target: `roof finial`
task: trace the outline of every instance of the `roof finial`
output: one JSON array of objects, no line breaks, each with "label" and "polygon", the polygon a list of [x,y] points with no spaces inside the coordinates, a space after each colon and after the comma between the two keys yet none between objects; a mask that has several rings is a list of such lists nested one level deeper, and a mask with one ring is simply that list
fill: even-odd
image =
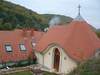
[{"label": "roof finial", "polygon": [[78,10],[78,14],[80,17],[80,11],[81,7],[79,3]]},{"label": "roof finial", "polygon": [[81,5],[79,3],[78,10],[78,14],[76,18],[74,19],[80,21],[84,21],[84,20],[81,15],[80,10],[81,12]]}]

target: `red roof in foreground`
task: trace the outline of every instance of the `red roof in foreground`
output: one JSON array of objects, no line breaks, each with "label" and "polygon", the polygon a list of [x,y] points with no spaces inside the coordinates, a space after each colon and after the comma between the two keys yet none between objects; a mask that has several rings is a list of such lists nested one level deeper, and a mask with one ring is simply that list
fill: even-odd
[{"label": "red roof in foreground", "polygon": [[[32,55],[32,48],[33,50],[32,46],[32,42],[35,38],[36,42],[38,42],[44,33],[43,32],[35,31],[31,30],[33,31],[29,30],[15,30],[13,31],[0,31],[0,60],[2,60],[6,62],[9,61],[13,61],[24,60],[28,58],[31,53]],[[6,52],[5,48],[5,44],[8,43],[10,43],[12,46],[12,50],[13,48],[12,52]],[[21,43],[25,43],[24,44],[27,50],[25,51],[21,51],[19,47],[19,43],[20,45]]]},{"label": "red roof in foreground", "polygon": [[49,46],[47,45],[53,44],[51,43],[57,44],[64,49],[67,54],[72,58],[78,61],[86,60],[87,59],[94,54],[95,50],[98,48],[100,48],[100,41],[96,35],[92,30],[89,24],[84,21],[73,21],[67,26],[56,26],[52,28],[50,28],[48,32],[42,37],[38,44],[36,48],[37,51],[42,52]]}]

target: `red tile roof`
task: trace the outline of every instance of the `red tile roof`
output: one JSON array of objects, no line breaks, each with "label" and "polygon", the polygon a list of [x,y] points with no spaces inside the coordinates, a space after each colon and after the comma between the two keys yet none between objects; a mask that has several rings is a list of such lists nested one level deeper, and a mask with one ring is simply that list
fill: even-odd
[{"label": "red tile roof", "polygon": [[53,44],[51,43],[57,44],[64,49],[67,54],[72,58],[78,61],[81,61],[87,59],[94,54],[95,50],[98,48],[100,48],[100,41],[96,35],[92,30],[89,24],[84,21],[76,21],[78,20],[74,21],[76,20],[72,21],[67,27],[66,25],[62,26],[56,26],[52,28],[50,28],[48,32],[43,36],[37,45],[36,48],[37,51],[42,52],[49,46],[47,45]]},{"label": "red tile roof", "polygon": [[[33,30],[31,34],[31,30],[26,30],[25,34],[22,33],[24,33],[23,30],[15,30],[13,31],[0,31],[0,59],[1,59],[6,62],[7,61],[15,61],[27,59],[28,57],[31,53],[33,48],[32,47],[32,43],[31,45],[33,38],[37,41],[35,42],[38,42],[44,33],[43,32],[35,31]],[[6,52],[5,48],[5,44],[7,43],[10,43],[12,45],[13,51],[11,52]],[[20,51],[19,45],[20,43],[24,43],[27,50],[28,51]]]}]

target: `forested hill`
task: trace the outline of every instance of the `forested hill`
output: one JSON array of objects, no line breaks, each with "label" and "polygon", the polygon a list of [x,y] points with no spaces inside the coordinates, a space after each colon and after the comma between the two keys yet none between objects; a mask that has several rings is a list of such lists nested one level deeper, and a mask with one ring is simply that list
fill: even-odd
[{"label": "forested hill", "polygon": [[49,22],[54,16],[58,16],[60,19],[61,23],[64,23],[62,24],[66,23],[67,24],[71,22],[72,20],[73,19],[67,16],[54,14],[42,14],[45,19],[46,17],[47,21],[45,22],[49,23]]},{"label": "forested hill", "polygon": [[[44,15],[46,14],[42,15],[44,14],[39,14],[31,10],[26,8],[19,5],[13,4],[13,3],[2,0],[0,0],[0,30],[12,30],[16,28],[30,28],[34,27],[35,29],[42,30],[46,27],[48,27],[48,23],[52,16],[53,17],[55,15],[48,14]],[[67,22],[73,21],[72,20],[72,18],[59,15],[57,16],[64,17],[63,20]]]}]

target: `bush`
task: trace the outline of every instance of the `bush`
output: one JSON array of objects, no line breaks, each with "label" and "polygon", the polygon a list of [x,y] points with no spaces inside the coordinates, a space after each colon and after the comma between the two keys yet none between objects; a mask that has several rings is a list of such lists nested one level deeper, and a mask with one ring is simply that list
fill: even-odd
[{"label": "bush", "polygon": [[32,64],[36,64],[36,61],[30,60],[31,61],[27,60],[22,60],[15,62],[11,61],[4,63],[0,64],[0,69],[6,68],[7,66],[12,67],[20,67],[27,66]]},{"label": "bush", "polygon": [[100,75],[100,59],[91,59],[81,64],[76,68],[78,69],[76,69],[68,75]]}]

